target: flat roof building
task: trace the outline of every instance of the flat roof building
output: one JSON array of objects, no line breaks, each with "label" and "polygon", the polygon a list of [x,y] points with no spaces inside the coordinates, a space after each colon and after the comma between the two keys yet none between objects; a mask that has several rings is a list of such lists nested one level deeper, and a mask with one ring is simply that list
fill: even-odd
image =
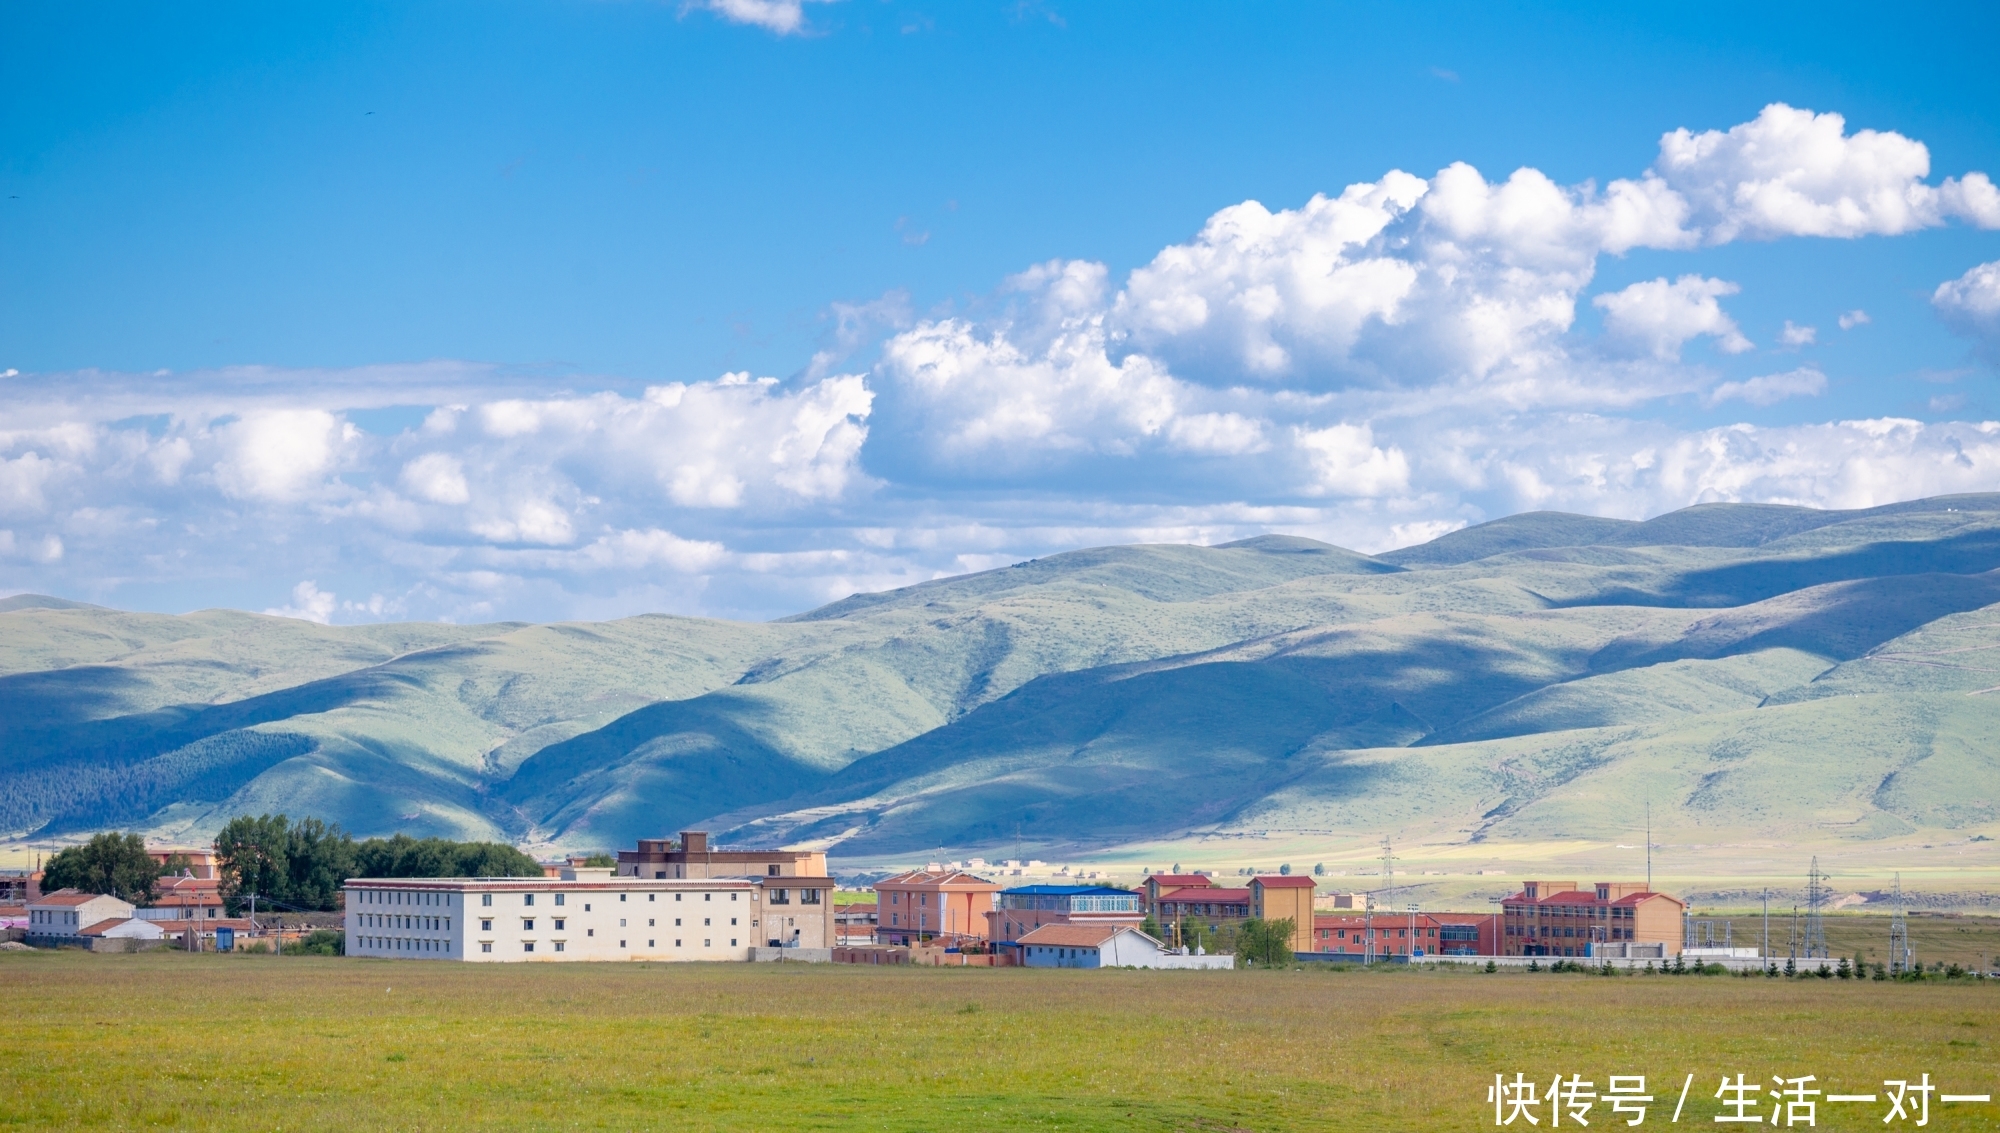
[{"label": "flat roof building", "polygon": [[821,851],[712,846],[708,832],[684,831],[675,839],[640,839],[636,849],[618,852],[616,872],[618,876],[668,880],[755,876],[766,877],[827,877],[825,852]]},{"label": "flat roof building", "polygon": [[755,947],[827,949],[835,940],[832,878],[789,875],[663,879],[616,875],[611,868],[572,867],[553,878],[351,879],[344,885],[347,955],[361,957],[497,962],[750,960]]},{"label": "flat roof building", "polygon": [[1652,892],[1640,883],[1597,882],[1585,888],[1572,881],[1527,881],[1521,891],[1503,901],[1503,954],[1518,956],[1580,957],[1590,955],[1591,944],[1620,942],[1664,945],[1664,955],[1677,955],[1681,946],[1685,903],[1667,894]]},{"label": "flat roof building", "polygon": [[988,938],[996,942],[1013,943],[1041,926],[1050,924],[1127,925],[1135,928],[1145,919],[1140,907],[1140,895],[1130,890],[1104,886],[1029,885],[1003,890],[998,894],[998,906],[986,914],[989,920]]}]

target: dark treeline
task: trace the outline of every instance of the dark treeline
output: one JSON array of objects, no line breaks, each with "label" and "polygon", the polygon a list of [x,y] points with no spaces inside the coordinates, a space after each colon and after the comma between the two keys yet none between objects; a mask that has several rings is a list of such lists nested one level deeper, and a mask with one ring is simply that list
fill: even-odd
[{"label": "dark treeline", "polygon": [[435,838],[416,839],[405,835],[356,841],[338,827],[310,817],[293,822],[284,815],[238,816],[223,828],[215,842],[225,893],[233,909],[248,905],[251,893],[262,901],[308,910],[335,910],[341,883],[348,878],[435,877],[541,877],[541,865],[512,846],[485,842],[456,842]]}]

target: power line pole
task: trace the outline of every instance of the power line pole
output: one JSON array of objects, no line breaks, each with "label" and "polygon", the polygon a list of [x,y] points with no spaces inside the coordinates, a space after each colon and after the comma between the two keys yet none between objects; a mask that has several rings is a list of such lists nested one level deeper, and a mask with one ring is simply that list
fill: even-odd
[{"label": "power line pole", "polygon": [[1805,953],[1808,959],[1825,959],[1828,955],[1823,926],[1822,912],[1829,889],[1824,883],[1827,879],[1819,870],[1816,855],[1811,859],[1807,899],[1808,911],[1806,926]]},{"label": "power line pole", "polygon": [[1653,891],[1653,869],[1652,865],[1653,843],[1652,828],[1650,818],[1650,796],[1648,795],[1646,803],[1646,888],[1649,893]]},{"label": "power line pole", "polygon": [[1895,875],[1895,904],[1890,928],[1889,969],[1892,975],[1899,975],[1911,970],[1913,956],[1908,937],[1904,903],[1899,872]]}]

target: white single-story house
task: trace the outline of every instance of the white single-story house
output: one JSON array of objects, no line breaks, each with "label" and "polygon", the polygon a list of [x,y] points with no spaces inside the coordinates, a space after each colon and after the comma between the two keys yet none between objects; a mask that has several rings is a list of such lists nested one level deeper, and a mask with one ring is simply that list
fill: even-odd
[{"label": "white single-story house", "polygon": [[1023,966],[1075,968],[1130,967],[1173,969],[1233,969],[1233,955],[1192,955],[1169,950],[1163,943],[1131,926],[1045,924],[1019,937]]}]

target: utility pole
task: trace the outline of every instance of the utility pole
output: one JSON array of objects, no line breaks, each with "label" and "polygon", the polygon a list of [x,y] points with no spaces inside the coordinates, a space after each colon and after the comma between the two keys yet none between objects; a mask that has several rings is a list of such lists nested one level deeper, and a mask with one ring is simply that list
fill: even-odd
[{"label": "utility pole", "polygon": [[1904,903],[1899,872],[1895,875],[1895,902],[1890,929],[1889,968],[1892,975],[1900,975],[1911,970],[1913,955],[1908,939]]},{"label": "utility pole", "polygon": [[1646,802],[1646,888],[1649,893],[1653,891],[1653,879],[1652,856],[1653,848],[1650,817],[1650,795],[1648,794]]},{"label": "utility pole", "polygon": [[1763,892],[1763,942],[1761,954],[1766,960],[1768,965],[1770,954],[1770,947],[1769,896],[1769,890],[1767,886]]}]

